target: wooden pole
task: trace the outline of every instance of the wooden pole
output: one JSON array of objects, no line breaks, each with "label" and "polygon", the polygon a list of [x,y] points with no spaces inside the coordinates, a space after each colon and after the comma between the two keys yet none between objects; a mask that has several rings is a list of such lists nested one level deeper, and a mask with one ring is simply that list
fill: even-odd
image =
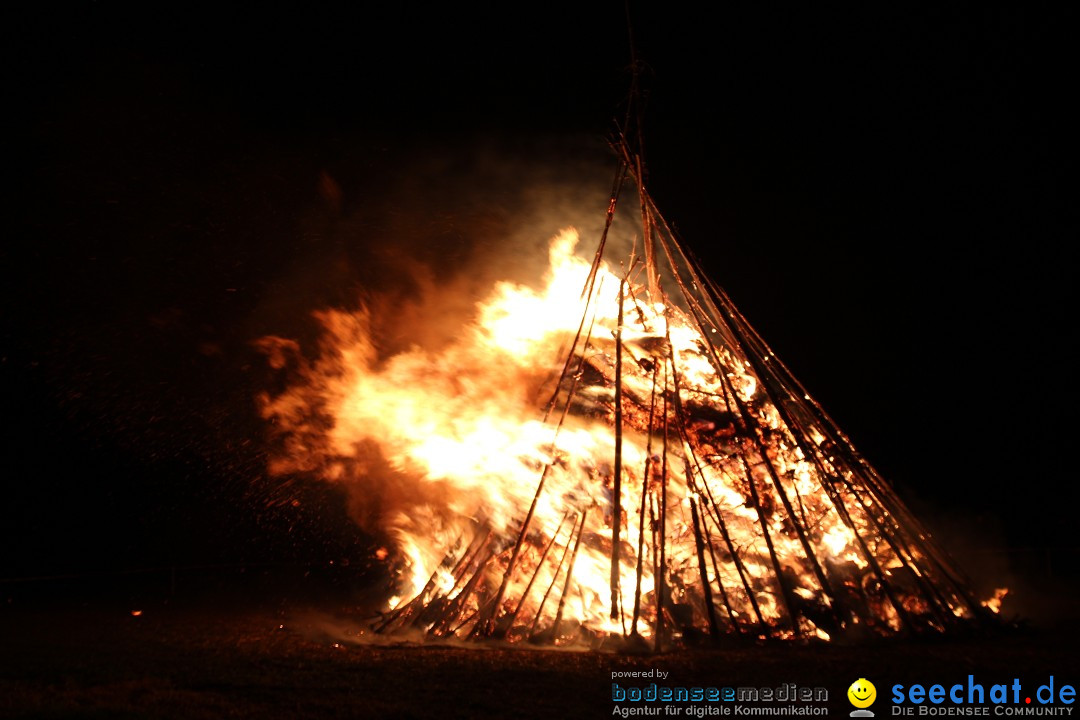
[{"label": "wooden pole", "polygon": [[712,536],[708,530],[707,520],[709,516],[708,513],[702,513],[702,521],[703,535],[705,539],[718,589],[727,612],[733,631],[740,635],[742,631],[736,618],[736,612],[733,607],[728,594],[724,586],[716,556],[712,540]]},{"label": "wooden pole", "polygon": [[614,477],[612,523],[613,527],[610,578],[611,605],[610,616],[614,621],[619,615],[619,603],[621,536],[622,509],[621,504],[622,465],[622,329],[624,314],[623,308],[625,280],[620,280],[619,295],[618,322],[616,332],[615,403],[615,424]]},{"label": "wooden pole", "polygon": [[[442,560],[430,576],[424,587],[408,602],[400,605],[396,608],[378,625],[374,628],[374,632],[381,633],[388,629],[399,620],[405,620],[412,611],[424,602],[424,598],[430,590],[434,588],[439,570],[452,564],[454,551],[459,547],[465,531],[461,532],[451,547],[445,554]],[[462,556],[458,561],[454,569],[455,574],[462,567],[481,537],[479,528]]]},{"label": "wooden pole", "polygon": [[559,380],[556,384],[555,390],[548,404],[545,414],[545,420],[554,408],[562,381],[569,369],[576,348],[579,341],[593,296],[596,278],[602,258],[610,228],[612,224],[620,193],[627,174],[627,167],[625,163],[620,162],[615,175],[605,219],[605,225],[585,284],[582,290],[581,298],[587,301],[573,343],[567,353],[567,359],[562,368]]},{"label": "wooden pole", "polygon": [[574,537],[575,526],[572,526],[570,535],[567,539],[567,543],[564,547],[563,552],[549,585],[544,594],[539,605],[536,613],[530,626],[529,634],[530,638],[535,636],[537,626],[541,617],[548,598],[554,587],[562,570],[563,565],[566,561],[570,553],[571,547],[571,541]]},{"label": "wooden pole", "polygon": [[578,552],[583,533],[584,526],[587,515],[588,508],[582,510],[581,521],[570,559],[563,591],[561,595],[554,622],[552,628],[552,640],[554,643],[558,636],[558,631],[566,601],[570,589]]},{"label": "wooden pole", "polygon": [[493,631],[498,612],[498,607],[504,595],[521,549],[523,543],[550,470],[552,464],[546,464],[542,473],[527,514],[523,522],[509,560],[500,585],[491,608],[487,615],[478,622],[471,634],[485,634],[490,635]]},{"label": "wooden pole", "polygon": [[[709,625],[710,635],[714,643],[719,640],[719,630],[717,622],[711,587],[708,577],[708,573],[704,555],[704,546],[701,525],[697,505],[692,494],[688,498],[691,510],[699,571]],[[685,470],[689,477],[690,473],[688,464]]]},{"label": "wooden pole", "polygon": [[666,552],[667,535],[666,530],[667,503],[668,457],[669,429],[667,392],[668,394],[667,365],[665,362],[664,378],[663,409],[664,424],[663,439],[663,449],[661,467],[660,517],[659,524],[659,565],[654,574],[656,586],[657,603],[654,644],[655,651],[660,653],[663,649],[664,617],[666,598],[667,575]]},{"label": "wooden pole", "polygon": [[534,572],[522,594],[518,604],[511,616],[506,629],[509,630],[519,615],[527,599],[533,585],[543,567],[543,564],[549,552],[554,545],[560,532],[561,532],[570,511],[568,509],[564,514],[558,526],[551,539],[545,546],[537,565],[536,571]]},{"label": "wooden pole", "polygon": [[645,511],[648,495],[648,489],[651,469],[652,451],[652,434],[656,402],[657,367],[654,363],[652,374],[652,387],[647,429],[647,437],[646,456],[642,479],[642,485],[641,502],[639,514],[639,539],[637,553],[635,595],[631,626],[631,635],[637,635],[637,622],[639,618],[644,555],[645,521]]}]

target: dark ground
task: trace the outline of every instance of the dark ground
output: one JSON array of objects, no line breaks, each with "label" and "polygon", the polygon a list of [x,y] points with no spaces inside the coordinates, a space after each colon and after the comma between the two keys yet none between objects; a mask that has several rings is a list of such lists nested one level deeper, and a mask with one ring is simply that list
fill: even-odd
[{"label": "dark ground", "polygon": [[864,676],[878,685],[878,717],[888,713],[888,689],[894,684],[965,682],[969,673],[985,686],[1018,678],[1029,692],[1053,675],[1057,684],[1076,684],[1080,673],[1076,623],[1071,621],[947,639],[911,640],[859,646],[785,644],[674,651],[651,656],[484,645],[420,645],[373,636],[347,597],[350,593],[331,576],[313,580],[310,569],[261,571],[257,568],[188,572],[171,579],[169,572],[104,581],[58,580],[32,587],[6,587],[0,618],[0,717],[92,718],[347,717],[549,718],[611,716],[611,672],[617,670],[658,668],[668,672],[670,685],[775,687],[785,682],[828,689],[830,716],[845,716],[851,710],[844,693],[852,681]]}]

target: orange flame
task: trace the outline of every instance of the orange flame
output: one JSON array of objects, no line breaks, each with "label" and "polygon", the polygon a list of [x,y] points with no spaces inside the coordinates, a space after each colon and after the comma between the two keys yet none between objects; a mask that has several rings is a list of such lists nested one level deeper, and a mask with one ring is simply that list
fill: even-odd
[{"label": "orange flame", "polygon": [[[273,423],[282,445],[271,464],[272,473],[312,473],[350,487],[365,499],[362,511],[388,538],[402,577],[387,610],[420,603],[424,628],[438,634],[469,634],[487,618],[502,619],[511,638],[527,634],[626,634],[629,627],[648,639],[663,614],[678,633],[707,627],[704,619],[746,632],[822,637],[865,619],[883,632],[899,630],[904,617],[930,612],[918,591],[921,554],[880,536],[871,495],[854,489],[841,468],[828,477],[827,437],[814,429],[809,458],[747,362],[729,348],[711,344],[689,313],[602,265],[588,294],[591,265],[574,254],[578,234],[567,229],[551,242],[549,267],[542,290],[505,282],[497,284],[453,343],[434,353],[417,347],[383,359],[372,341],[367,312],[322,311],[315,314],[324,332],[316,358],[307,360],[293,341],[269,336],[259,342],[277,368],[294,362],[298,380],[283,394],[261,397],[262,415]],[[621,364],[623,407],[621,433],[622,491],[616,514],[614,480],[616,364]],[[610,582],[615,522],[621,530],[614,612]],[[956,617],[969,614],[959,599],[943,600]],[[749,433],[739,415],[751,413],[759,432]],[[659,576],[667,599],[660,609]],[[535,502],[525,533],[517,540]]]}]

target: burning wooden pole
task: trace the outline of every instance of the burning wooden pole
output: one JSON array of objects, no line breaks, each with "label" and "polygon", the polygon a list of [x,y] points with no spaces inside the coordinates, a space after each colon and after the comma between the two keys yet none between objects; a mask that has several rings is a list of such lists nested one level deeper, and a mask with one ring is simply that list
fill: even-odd
[{"label": "burning wooden pole", "polygon": [[545,465],[528,511],[515,542],[498,590],[491,605],[490,611],[483,616],[473,629],[473,634],[491,635],[494,631],[499,608],[514,570],[523,543],[526,536],[551,467],[550,463]]},{"label": "burning wooden pole", "polygon": [[623,421],[622,362],[622,330],[624,315],[624,294],[625,280],[621,280],[618,295],[619,304],[617,325],[615,331],[615,415],[614,476],[612,522],[612,543],[610,577],[611,604],[610,616],[614,621],[619,615],[619,590],[621,570],[620,564],[622,511],[621,504],[622,474],[622,425]]},{"label": "burning wooden pole", "polygon": [[635,580],[635,593],[631,627],[631,635],[637,635],[637,624],[639,619],[643,570],[645,530],[645,511],[647,502],[652,459],[652,436],[656,402],[657,368],[654,362],[652,369],[652,386],[650,398],[650,405],[646,431],[647,435],[646,454],[642,479],[642,489],[639,514],[639,538],[637,552]]},{"label": "burning wooden pole", "polygon": [[523,591],[516,607],[506,624],[506,630],[509,631],[518,617],[530,594],[532,587],[544,566],[544,563],[551,549],[555,544],[558,537],[561,532],[566,520],[569,516],[570,510],[568,509],[564,514],[559,524],[548,543],[546,543],[542,553],[537,563],[537,566],[528,583]]},{"label": "burning wooden pole", "polygon": [[555,617],[552,627],[553,642],[557,640],[558,636],[558,632],[567,597],[570,591],[579,548],[584,531],[585,522],[589,508],[584,508],[581,517],[581,522],[578,528],[577,535],[572,551],[564,585]]},{"label": "burning wooden pole", "polygon": [[667,601],[667,562],[666,558],[667,538],[666,524],[667,516],[669,426],[668,391],[668,370],[665,362],[664,371],[663,415],[663,451],[661,457],[661,477],[659,531],[659,563],[654,572],[657,602],[655,625],[654,650],[661,653],[663,646],[665,605]]},{"label": "burning wooden pole", "polygon": [[457,589],[457,585],[445,596],[449,599],[442,611],[434,618],[424,619],[429,625],[428,633],[439,637],[453,624],[455,620],[460,618],[467,601],[483,578],[483,568],[496,553],[488,548],[484,560],[480,562],[464,587],[457,595],[451,598],[453,591]]},{"label": "burning wooden pole", "polygon": [[582,290],[580,299],[585,300],[585,307],[572,344],[566,355],[566,360],[563,366],[552,396],[547,405],[544,416],[545,422],[556,404],[559,389],[573,360],[575,350],[581,338],[589,308],[594,296],[597,278],[610,230],[614,219],[619,197],[628,171],[627,166],[620,162],[617,168],[610,195],[605,217],[605,224],[586,280]]},{"label": "burning wooden pole", "polygon": [[453,559],[455,552],[459,547],[464,536],[464,531],[458,535],[457,539],[446,552],[441,562],[431,574],[428,580],[420,591],[409,602],[400,604],[385,617],[382,622],[374,626],[374,632],[381,633],[392,627],[397,623],[402,622],[418,609],[422,608],[425,600],[435,587],[440,571],[453,566],[452,573],[456,576],[466,566],[474,548],[486,541],[490,534],[490,530],[483,532],[484,526],[480,526],[474,534],[472,539],[462,555],[455,564]]},{"label": "burning wooden pole", "polygon": [[[718,510],[716,510],[713,517],[719,531],[738,574],[744,591],[756,619],[757,627],[765,628],[765,621],[758,603],[756,595],[747,576],[748,574],[743,561]],[[710,503],[715,508],[715,501]]]},{"label": "burning wooden pole", "polygon": [[[528,633],[529,639],[535,639],[537,636],[536,630],[543,613],[546,603],[560,576],[562,569],[570,554],[572,546],[571,542],[574,538],[577,527],[578,518],[575,518],[575,524],[571,526],[571,530],[566,543],[563,547],[563,552],[556,566],[549,584],[539,604]],[[584,518],[581,518],[581,525],[583,528]]]},{"label": "burning wooden pole", "polygon": [[[714,643],[719,640],[719,631],[709,578],[704,555],[704,543],[697,505],[692,494],[688,498],[691,510],[698,565],[709,626],[710,636]],[[691,469],[687,466],[686,470],[688,477]]]},{"label": "burning wooden pole", "polygon": [[[705,539],[718,589],[720,593],[722,601],[725,607],[732,630],[737,634],[742,634],[742,630],[737,620],[737,616],[724,585],[712,540],[712,536],[708,531],[707,523],[708,513],[702,513],[702,534]],[[702,498],[702,503],[706,504],[706,499]]]}]

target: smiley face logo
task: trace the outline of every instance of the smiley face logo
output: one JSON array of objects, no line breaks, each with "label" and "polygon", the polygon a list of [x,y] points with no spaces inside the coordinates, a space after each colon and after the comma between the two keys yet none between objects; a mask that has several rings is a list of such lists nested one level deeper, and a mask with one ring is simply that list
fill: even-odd
[{"label": "smiley face logo", "polygon": [[849,688],[847,694],[849,700],[854,707],[862,709],[868,707],[873,704],[876,699],[876,688],[872,683],[864,678],[860,678],[853,683]]}]

